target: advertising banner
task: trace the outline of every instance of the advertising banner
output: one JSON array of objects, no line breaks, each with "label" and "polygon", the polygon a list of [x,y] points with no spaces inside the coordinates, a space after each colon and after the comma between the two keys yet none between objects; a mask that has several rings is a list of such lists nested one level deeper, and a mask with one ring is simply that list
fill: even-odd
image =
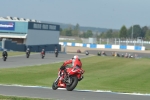
[{"label": "advertising banner", "polygon": [[28,29],[41,30],[45,30],[56,31],[60,31],[60,25],[57,25],[44,23],[30,22],[29,21],[28,28]]},{"label": "advertising banner", "polygon": [[15,29],[15,22],[2,21],[0,21],[0,30],[7,30],[14,31]]}]

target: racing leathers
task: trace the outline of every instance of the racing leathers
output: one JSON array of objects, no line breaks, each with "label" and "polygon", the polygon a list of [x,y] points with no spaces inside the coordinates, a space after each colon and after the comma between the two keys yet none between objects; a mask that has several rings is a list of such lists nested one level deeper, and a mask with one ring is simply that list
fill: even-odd
[{"label": "racing leathers", "polygon": [[61,65],[60,70],[64,70],[66,66],[66,65],[71,64],[72,64],[72,67],[77,67],[82,68],[82,63],[80,59],[79,60],[78,56],[73,56],[75,57],[71,59],[64,62],[62,66]]}]

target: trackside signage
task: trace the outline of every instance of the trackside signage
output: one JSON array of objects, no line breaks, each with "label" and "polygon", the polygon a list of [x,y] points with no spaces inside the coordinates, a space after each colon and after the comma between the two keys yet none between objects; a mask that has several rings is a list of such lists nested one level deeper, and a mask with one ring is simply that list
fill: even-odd
[{"label": "trackside signage", "polygon": [[9,30],[14,31],[15,29],[15,22],[9,22],[5,21],[7,22],[4,21],[0,21],[0,30]]},{"label": "trackside signage", "polygon": [[44,30],[55,31],[59,31],[60,29],[60,25],[57,25],[45,23],[39,23],[33,22],[29,22],[28,25],[28,29],[40,30]]}]

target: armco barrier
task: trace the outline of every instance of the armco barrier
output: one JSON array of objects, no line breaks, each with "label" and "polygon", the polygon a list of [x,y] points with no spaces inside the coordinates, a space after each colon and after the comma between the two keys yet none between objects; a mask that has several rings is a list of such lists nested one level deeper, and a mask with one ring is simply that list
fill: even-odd
[{"label": "armco barrier", "polygon": [[143,46],[134,46],[122,45],[118,45],[104,44],[106,45],[102,44],[91,44],[81,43],[77,43],[71,42],[73,43],[69,42],[59,42],[60,45],[67,46],[78,46],[82,47],[95,48],[99,48],[106,49],[104,48],[109,49],[116,49],[129,50],[135,50],[144,51],[145,49],[145,47]]}]

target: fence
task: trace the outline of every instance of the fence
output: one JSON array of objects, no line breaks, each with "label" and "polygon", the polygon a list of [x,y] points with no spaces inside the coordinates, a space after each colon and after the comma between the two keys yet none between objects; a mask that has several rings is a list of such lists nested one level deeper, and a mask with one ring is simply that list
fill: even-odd
[{"label": "fence", "polygon": [[16,51],[26,51],[27,48],[30,48],[30,51],[33,52],[41,52],[42,49],[45,49],[45,51],[54,51],[56,47],[58,50],[59,51],[61,51],[61,45],[57,44],[52,44],[38,45],[31,45],[27,46],[24,44],[19,44],[16,42],[9,40],[5,40],[4,42],[4,46],[3,46],[5,50],[6,48],[9,52],[9,50]]},{"label": "fence", "polygon": [[93,44],[81,43],[77,43],[71,42],[73,43],[69,42],[59,42],[60,45],[71,46],[78,46],[82,47],[95,48],[109,49],[116,49],[129,50],[139,50],[144,51],[145,49],[145,47],[143,46],[133,46],[123,45],[119,45],[105,44]]},{"label": "fence", "polygon": [[70,42],[81,43],[85,44],[83,43],[87,44],[92,43],[97,44],[101,44],[105,45],[106,44],[115,45],[119,45],[134,46],[144,46],[146,50],[147,49],[150,49],[150,41],[145,41],[137,39],[130,39],[116,38],[101,38],[99,39],[93,38],[93,40],[91,43],[90,38],[81,38],[82,41],[81,42],[77,42],[77,38],[76,41],[64,41],[66,42]]}]

